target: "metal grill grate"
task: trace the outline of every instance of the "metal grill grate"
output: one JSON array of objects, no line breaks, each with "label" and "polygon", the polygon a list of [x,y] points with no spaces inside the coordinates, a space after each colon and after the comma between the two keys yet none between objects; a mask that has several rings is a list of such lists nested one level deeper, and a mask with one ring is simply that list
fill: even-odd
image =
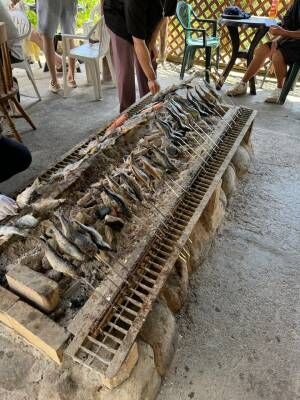
[{"label": "metal grill grate", "polygon": [[97,327],[86,336],[82,343],[72,355],[73,359],[90,368],[96,369],[106,377],[111,378],[117,373],[136,338],[152,306],[188,239],[194,226],[197,222],[241,141],[250,128],[256,113],[246,108],[240,108],[235,115],[232,124],[223,135],[218,144],[218,150],[211,153],[205,166],[201,166],[191,184],[184,192],[172,213],[161,225],[148,249],[138,261],[130,276],[117,299],[110,308],[108,316],[98,323]]}]

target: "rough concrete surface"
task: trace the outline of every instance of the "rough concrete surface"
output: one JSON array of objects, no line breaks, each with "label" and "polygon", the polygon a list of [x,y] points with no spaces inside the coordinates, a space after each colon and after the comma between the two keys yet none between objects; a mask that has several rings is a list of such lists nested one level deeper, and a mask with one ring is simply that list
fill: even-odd
[{"label": "rough concrete surface", "polygon": [[[159,396],[159,400],[293,400],[300,399],[299,280],[299,268],[300,218],[299,205],[300,103],[299,98],[293,97],[282,107],[262,104],[263,94],[253,97],[246,97],[238,101],[260,110],[253,136],[255,159],[249,174],[243,178],[231,200],[224,223],[207,260],[192,277],[187,306],[178,318],[180,339],[178,349]],[[34,161],[30,169],[0,186],[0,190],[12,193],[38,174],[66,151],[83,139],[117,113],[117,103],[114,89],[106,89],[103,102],[93,102],[91,89],[84,88],[74,92],[69,100],[46,95],[47,80],[38,71],[39,85],[42,89],[43,101],[30,108],[30,114],[40,128],[35,132],[28,131],[23,134],[24,141],[33,151]],[[47,384],[47,371],[56,371],[57,367],[14,335],[8,340],[8,330],[0,325],[0,400],[55,400],[51,395],[52,380]],[[174,82],[174,73],[170,71],[160,71],[163,83]],[[60,395],[60,399],[75,398],[72,391],[67,391],[67,395]],[[94,395],[86,393],[75,399],[92,399]],[[44,381],[45,390],[41,392],[39,387]]]},{"label": "rough concrete surface", "polygon": [[299,288],[300,284],[300,187],[299,182],[300,168],[300,101],[294,97],[295,102],[288,101],[284,107],[261,104],[263,95],[254,97],[246,97],[241,101],[260,110],[253,135],[255,158],[249,174],[243,178],[231,200],[223,226],[207,259],[191,279],[191,286],[186,308],[178,319],[180,336],[179,347],[160,393],[158,400],[256,400],[260,399],[275,400],[300,400],[300,306]]}]

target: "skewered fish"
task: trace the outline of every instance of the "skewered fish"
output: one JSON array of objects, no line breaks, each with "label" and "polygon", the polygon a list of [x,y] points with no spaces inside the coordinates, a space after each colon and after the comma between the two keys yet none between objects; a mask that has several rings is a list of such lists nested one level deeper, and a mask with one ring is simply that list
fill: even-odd
[{"label": "skewered fish", "polygon": [[133,174],[137,180],[139,182],[144,186],[150,190],[151,190],[151,183],[149,178],[147,174],[137,165],[133,159],[132,154],[129,158],[129,165],[131,169]]},{"label": "skewered fish", "polygon": [[98,249],[88,234],[84,234],[80,232],[75,223],[67,221],[67,219],[61,214],[57,213],[55,214],[60,221],[62,228],[63,233],[66,238],[72,243],[83,253],[90,257],[92,257],[97,253]]},{"label": "skewered fish", "polygon": [[123,197],[120,195],[110,190],[105,186],[103,186],[103,189],[107,195],[117,203],[120,207],[125,216],[130,217],[131,215],[131,213]]},{"label": "skewered fish", "polygon": [[126,181],[134,193],[136,197],[139,201],[143,201],[143,197],[141,189],[137,182],[131,177],[126,173],[121,171],[121,172],[118,173],[118,176],[120,176],[121,180]]},{"label": "skewered fish", "polygon": [[0,237],[9,237],[14,235],[23,237],[27,237],[28,235],[28,233],[26,231],[22,230],[17,227],[8,225],[0,225]]},{"label": "skewered fish", "polygon": [[37,226],[39,222],[40,221],[31,214],[27,214],[29,215],[25,215],[17,220],[15,224],[15,226],[22,229],[23,228],[32,228]]},{"label": "skewered fish", "polygon": [[83,196],[77,201],[77,205],[81,207],[88,207],[94,204],[95,204],[95,200],[92,192],[90,191]]},{"label": "skewered fish", "polygon": [[60,199],[44,198],[32,204],[32,209],[39,213],[45,213],[51,211],[55,209],[59,206],[63,204],[66,200],[64,199]]},{"label": "skewered fish", "polygon": [[132,189],[125,180],[120,186],[125,197],[129,200],[135,202],[139,201],[135,194],[135,193]]},{"label": "skewered fish", "polygon": [[163,171],[158,167],[154,166],[150,159],[148,157],[144,156],[143,155],[140,159],[146,171],[154,178],[161,179],[163,175]]},{"label": "skewered fish", "polygon": [[41,184],[38,179],[36,179],[31,186],[27,188],[21,193],[17,196],[16,201],[18,205],[20,208],[24,208],[27,204],[28,205],[33,195],[41,185]]},{"label": "skewered fish", "polygon": [[78,278],[78,274],[77,274],[73,265],[65,260],[57,254],[54,250],[49,244],[44,237],[40,237],[41,240],[45,249],[45,256],[47,259],[51,267],[58,272],[62,273],[73,278]]},{"label": "skewered fish", "polygon": [[55,239],[60,250],[65,254],[66,254],[79,261],[84,261],[86,257],[79,249],[64,236],[62,232],[53,225],[51,228]]},{"label": "skewered fish", "polygon": [[112,249],[110,245],[106,242],[104,240],[100,233],[98,232],[93,228],[89,226],[83,224],[78,221],[75,221],[83,231],[88,233],[91,237],[94,242],[98,247],[100,250],[111,251],[112,251]]},{"label": "skewered fish", "polygon": [[167,155],[158,148],[154,146],[153,145],[152,150],[154,155],[157,162],[160,166],[168,171],[178,171],[178,170],[175,166],[169,159]]},{"label": "skewered fish", "polygon": [[83,158],[78,161],[75,162],[68,165],[67,166],[51,175],[51,180],[55,180],[57,178],[62,177],[66,180],[70,174],[71,174],[78,171],[78,169],[83,162],[88,158],[88,155],[85,155]]}]

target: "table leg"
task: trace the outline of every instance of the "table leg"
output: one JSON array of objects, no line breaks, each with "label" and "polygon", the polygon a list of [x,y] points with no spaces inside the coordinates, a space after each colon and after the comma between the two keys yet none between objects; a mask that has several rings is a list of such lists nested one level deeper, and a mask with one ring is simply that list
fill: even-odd
[{"label": "table leg", "polygon": [[[248,52],[247,59],[247,65],[248,67],[253,59],[254,53],[254,52],[256,48],[262,39],[268,31],[269,28],[265,27],[257,30],[252,41]],[[256,88],[255,77],[253,77],[250,81],[250,94],[252,95],[256,95]]]},{"label": "table leg", "polygon": [[236,26],[227,26],[231,40],[232,46],[232,53],[231,58],[220,79],[216,86],[216,87],[219,91],[222,87],[233,67],[234,66],[239,53],[240,41],[239,33],[238,31],[238,27]]}]

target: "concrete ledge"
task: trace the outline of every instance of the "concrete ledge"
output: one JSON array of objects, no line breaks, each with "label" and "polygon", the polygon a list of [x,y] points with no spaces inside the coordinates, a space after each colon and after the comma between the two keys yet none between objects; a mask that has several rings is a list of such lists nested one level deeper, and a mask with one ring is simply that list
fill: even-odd
[{"label": "concrete ledge", "polygon": [[42,313],[25,303],[19,300],[6,311],[5,316],[8,326],[12,328],[17,333],[23,337],[29,342],[40,350],[47,354],[50,358],[59,364],[61,363],[62,355],[64,346],[69,336],[65,331],[65,330]]},{"label": "concrete ledge", "polygon": [[57,306],[59,302],[59,288],[57,283],[42,274],[35,271],[24,265],[17,264],[8,266],[9,271],[6,275],[6,277],[8,284],[12,290],[31,301],[44,311],[49,312],[53,311]]}]

